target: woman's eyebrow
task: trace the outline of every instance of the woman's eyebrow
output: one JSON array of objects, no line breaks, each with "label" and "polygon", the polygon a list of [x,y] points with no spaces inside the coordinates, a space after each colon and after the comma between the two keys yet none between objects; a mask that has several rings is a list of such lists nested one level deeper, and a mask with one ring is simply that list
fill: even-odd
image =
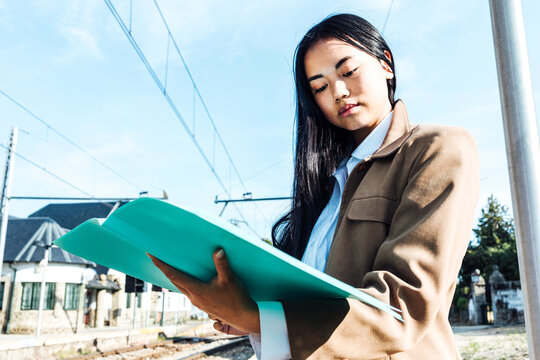
[{"label": "woman's eyebrow", "polygon": [[[351,58],[351,56],[346,56],[338,61],[335,66],[335,69],[338,70],[345,62]],[[308,77],[308,82],[310,82],[312,81],[323,77],[323,75],[319,74],[312,76],[309,79]]]},{"label": "woman's eyebrow", "polygon": [[347,56],[343,58],[336,63],[335,68],[337,70],[348,60],[352,57],[351,56]]}]

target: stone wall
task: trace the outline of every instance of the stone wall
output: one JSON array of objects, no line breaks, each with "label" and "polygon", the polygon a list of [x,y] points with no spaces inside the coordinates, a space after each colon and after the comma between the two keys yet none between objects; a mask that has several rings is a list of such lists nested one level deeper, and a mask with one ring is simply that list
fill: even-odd
[{"label": "stone wall", "polygon": [[494,321],[495,325],[504,324],[524,323],[523,297],[522,296],[521,285],[519,281],[505,281],[491,284],[491,291],[492,307],[494,314]]},{"label": "stone wall", "polygon": [[12,275],[8,274],[0,277],[0,282],[4,282],[4,291],[2,301],[2,307],[0,310],[0,328],[3,332],[7,321],[7,316],[8,314],[7,309],[9,309],[10,294],[11,288],[12,282],[11,284]]},{"label": "stone wall", "polygon": [[[84,290],[82,285],[79,297],[79,310],[64,310],[65,283],[56,283],[55,288],[54,306],[52,310],[42,310],[41,332],[45,334],[50,333],[75,333],[83,327],[83,316],[82,305],[84,302]],[[22,292],[22,283],[16,282],[14,288],[13,300],[11,314],[8,332],[12,334],[33,334],[36,330],[38,315],[38,310],[21,310]]]},{"label": "stone wall", "polygon": [[[89,326],[100,328],[109,326],[129,328],[133,327],[133,307],[138,305],[135,294],[128,294],[124,292],[122,279],[115,279],[121,287],[119,291],[101,290],[94,290],[96,306],[89,311]],[[79,310],[64,310],[64,304],[66,283],[56,281],[55,286],[54,305],[53,310],[42,310],[41,334],[66,333],[76,333],[84,328],[84,305],[86,294],[86,289],[84,285],[80,285]],[[22,282],[15,282],[11,314],[8,331],[12,334],[34,334],[37,326],[38,310],[21,310],[22,294]],[[159,301],[159,293],[151,292],[143,294],[142,308],[137,308],[137,316],[136,327],[152,326],[160,324],[161,314],[161,301]],[[165,311],[164,324],[178,324],[190,317],[190,311],[181,311]],[[0,326],[4,326],[7,318],[7,312],[10,295],[10,274],[3,277],[0,281],[5,281],[6,285],[4,293],[4,311],[0,311]],[[112,306],[110,311],[105,308],[104,296],[111,296]],[[126,296],[131,296],[131,308],[126,308]]]}]

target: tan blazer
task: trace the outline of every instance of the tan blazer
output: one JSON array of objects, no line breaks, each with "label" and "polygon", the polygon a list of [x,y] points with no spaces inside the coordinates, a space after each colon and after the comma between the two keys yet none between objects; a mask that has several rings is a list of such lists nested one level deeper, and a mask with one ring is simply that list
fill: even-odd
[{"label": "tan blazer", "polygon": [[456,284],[456,280],[471,234],[472,223],[479,192],[479,168],[477,150],[472,136],[462,128],[427,125],[411,127],[402,101],[398,101],[395,106],[392,121],[387,135],[380,149],[364,162],[357,165],[346,182],[337,227],[328,257],[326,272],[401,310],[405,323],[357,300],[335,299],[314,299],[283,302],[293,359],[458,359],[459,355],[448,320],[448,314]]}]

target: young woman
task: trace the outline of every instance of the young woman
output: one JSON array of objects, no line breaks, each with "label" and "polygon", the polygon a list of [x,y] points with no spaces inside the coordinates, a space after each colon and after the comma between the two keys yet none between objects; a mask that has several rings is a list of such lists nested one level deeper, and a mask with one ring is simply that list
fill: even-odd
[{"label": "young woman", "polygon": [[324,359],[337,358],[360,359],[459,359],[448,319],[448,315],[460,266],[468,244],[478,194],[479,182],[477,151],[472,137],[463,129],[433,125],[411,126],[403,102],[394,98],[396,82],[393,56],[385,41],[374,27],[362,18],[348,14],[339,14],[326,19],[309,30],[298,46],[295,60],[295,74],[297,97],[297,124],[294,197],[290,211],[275,224],[272,234],[275,246],[311,265],[401,310],[404,323],[360,301],[345,299],[305,299],[293,301],[254,303],[230,270],[223,250],[216,251],[214,258],[218,275],[210,283],[201,283],[153,258],[154,262],[190,300],[216,320],[215,328],[224,332],[261,334],[262,358]]}]

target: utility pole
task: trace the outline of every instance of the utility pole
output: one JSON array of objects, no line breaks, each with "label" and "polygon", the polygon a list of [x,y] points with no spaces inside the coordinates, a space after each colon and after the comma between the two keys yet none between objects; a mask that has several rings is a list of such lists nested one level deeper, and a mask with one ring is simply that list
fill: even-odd
[{"label": "utility pole", "polygon": [[540,360],[540,193],[538,187],[540,183],[540,146],[538,128],[536,118],[521,4],[521,0],[490,0],[491,17],[505,136],[506,149],[509,166],[513,208],[516,221],[516,236],[520,274],[524,297],[525,322],[528,342],[530,360]]},{"label": "utility pole", "polygon": [[165,301],[167,293],[166,289],[163,289],[162,287],[162,306],[161,313],[160,326],[164,326],[165,308]]},{"label": "utility pole", "polygon": [[4,251],[7,233],[8,217],[8,212],[10,196],[11,181],[14,165],[17,141],[18,130],[17,126],[13,126],[11,132],[10,140],[6,162],[4,178],[2,191],[0,201],[0,211],[2,215],[2,222],[0,228],[0,277],[2,274]]},{"label": "utility pole", "polygon": [[[132,329],[135,329],[136,327],[137,311],[138,293],[135,293],[133,304],[133,316]],[[128,296],[131,296],[132,293],[128,293]]]},{"label": "utility pole", "polygon": [[46,287],[46,272],[48,264],[50,247],[52,246],[50,241],[51,239],[51,229],[49,226],[47,229],[47,240],[48,240],[45,244],[41,245],[35,244],[38,246],[42,246],[45,248],[44,257],[40,263],[39,266],[42,273],[41,279],[40,294],[39,300],[38,315],[36,331],[36,336],[40,336],[41,330],[42,321],[42,317]]}]

